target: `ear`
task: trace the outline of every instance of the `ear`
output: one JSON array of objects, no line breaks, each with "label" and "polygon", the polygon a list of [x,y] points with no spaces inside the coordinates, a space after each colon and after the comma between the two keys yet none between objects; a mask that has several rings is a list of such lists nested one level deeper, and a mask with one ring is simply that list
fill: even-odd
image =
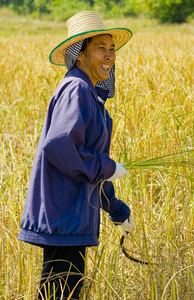
[{"label": "ear", "polygon": [[81,50],[78,55],[76,60],[81,61],[83,56],[83,52]]},{"label": "ear", "polygon": [[77,61],[78,61],[82,62],[85,61],[86,54],[85,51],[80,51],[77,57]]}]

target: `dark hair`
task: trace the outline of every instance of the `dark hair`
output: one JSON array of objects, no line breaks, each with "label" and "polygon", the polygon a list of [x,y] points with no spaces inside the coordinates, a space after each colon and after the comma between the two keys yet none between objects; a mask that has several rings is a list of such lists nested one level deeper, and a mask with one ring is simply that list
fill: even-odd
[{"label": "dark hair", "polygon": [[86,49],[89,43],[91,42],[92,38],[93,37],[89,37],[89,38],[84,39],[81,50],[80,51],[84,52]]}]

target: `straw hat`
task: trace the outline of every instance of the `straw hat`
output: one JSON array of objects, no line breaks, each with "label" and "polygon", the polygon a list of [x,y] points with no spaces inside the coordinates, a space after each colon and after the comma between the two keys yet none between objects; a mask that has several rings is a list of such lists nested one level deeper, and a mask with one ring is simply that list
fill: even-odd
[{"label": "straw hat", "polygon": [[65,52],[68,47],[73,44],[81,40],[98,35],[105,34],[109,34],[112,36],[115,46],[115,50],[119,49],[127,43],[132,36],[132,32],[127,28],[113,28],[107,29],[98,14],[94,11],[85,11],[75,15],[68,19],[66,23],[68,30],[68,38],[54,48],[51,52],[49,58],[51,63],[58,65],[65,65],[64,60]]}]

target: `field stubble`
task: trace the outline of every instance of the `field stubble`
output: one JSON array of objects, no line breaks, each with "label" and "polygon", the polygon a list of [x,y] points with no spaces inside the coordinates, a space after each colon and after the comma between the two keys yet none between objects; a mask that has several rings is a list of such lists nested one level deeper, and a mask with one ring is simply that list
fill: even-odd
[{"label": "field stubble", "polygon": [[[82,299],[104,300],[117,299],[166,299],[194,299],[194,208],[193,185],[193,169],[170,167],[168,173],[150,170],[135,169],[130,171],[130,175],[115,182],[117,196],[130,205],[135,219],[135,228],[126,244],[129,253],[139,258],[149,261],[149,266],[142,266],[130,261],[122,254],[119,244],[121,233],[109,220],[106,214],[102,213],[101,235],[99,247],[90,248],[87,255],[86,284],[82,294]],[[0,182],[1,186],[0,217],[0,299],[33,299],[39,282],[42,259],[41,249],[17,241],[17,236],[19,232],[21,216],[34,156],[50,98],[57,85],[63,77],[67,69],[51,65],[48,60],[48,54],[56,44],[66,37],[62,34],[55,35],[53,31],[45,28],[45,33],[37,34],[27,33],[22,36],[24,29],[20,30],[1,34],[0,91],[0,113],[1,123],[0,132],[1,154],[0,158],[1,168]],[[133,160],[143,160],[177,152],[192,150],[194,145],[194,89],[194,61],[193,56],[194,50],[193,23],[177,26],[159,26],[147,21],[129,20],[123,20],[123,26],[131,27],[135,34],[131,41],[118,53],[116,75],[116,92],[114,98],[106,103],[114,122],[111,153],[111,157],[122,162],[129,162]],[[180,156],[187,159],[189,154],[185,152]],[[115,21],[106,21],[111,26],[115,25]]]}]

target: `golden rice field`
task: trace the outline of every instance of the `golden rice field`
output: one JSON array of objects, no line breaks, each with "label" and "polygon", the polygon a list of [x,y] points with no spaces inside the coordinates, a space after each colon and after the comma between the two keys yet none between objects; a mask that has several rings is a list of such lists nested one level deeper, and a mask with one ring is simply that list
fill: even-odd
[{"label": "golden rice field", "polygon": [[[56,87],[66,72],[65,67],[57,67],[49,63],[48,56],[53,47],[66,38],[65,24],[48,21],[38,21],[13,16],[0,11],[0,49],[1,53],[0,68],[0,162],[1,166],[0,179],[1,190],[0,197],[0,299],[11,300],[22,299],[29,300],[34,299],[39,283],[42,260],[42,253],[39,248],[20,242],[16,239],[20,229],[20,221],[34,156],[49,102]],[[157,170],[131,169],[130,175],[115,182],[116,195],[130,205],[135,219],[135,228],[125,245],[130,255],[148,261],[149,265],[141,265],[127,259],[119,246],[121,235],[120,229],[113,225],[106,214],[102,212],[100,246],[88,249],[85,283],[81,299],[102,300],[190,300],[194,299],[194,178],[193,168],[183,167],[170,166],[165,173]],[[172,154],[179,160],[194,160],[193,153],[188,151],[194,149],[194,22],[181,25],[158,25],[153,21],[138,19],[126,19],[124,20],[107,20],[108,26],[128,26],[134,33],[133,39],[117,55],[116,82],[116,95],[106,105],[114,121],[114,126],[112,140],[111,157],[120,162],[141,161]]]}]

